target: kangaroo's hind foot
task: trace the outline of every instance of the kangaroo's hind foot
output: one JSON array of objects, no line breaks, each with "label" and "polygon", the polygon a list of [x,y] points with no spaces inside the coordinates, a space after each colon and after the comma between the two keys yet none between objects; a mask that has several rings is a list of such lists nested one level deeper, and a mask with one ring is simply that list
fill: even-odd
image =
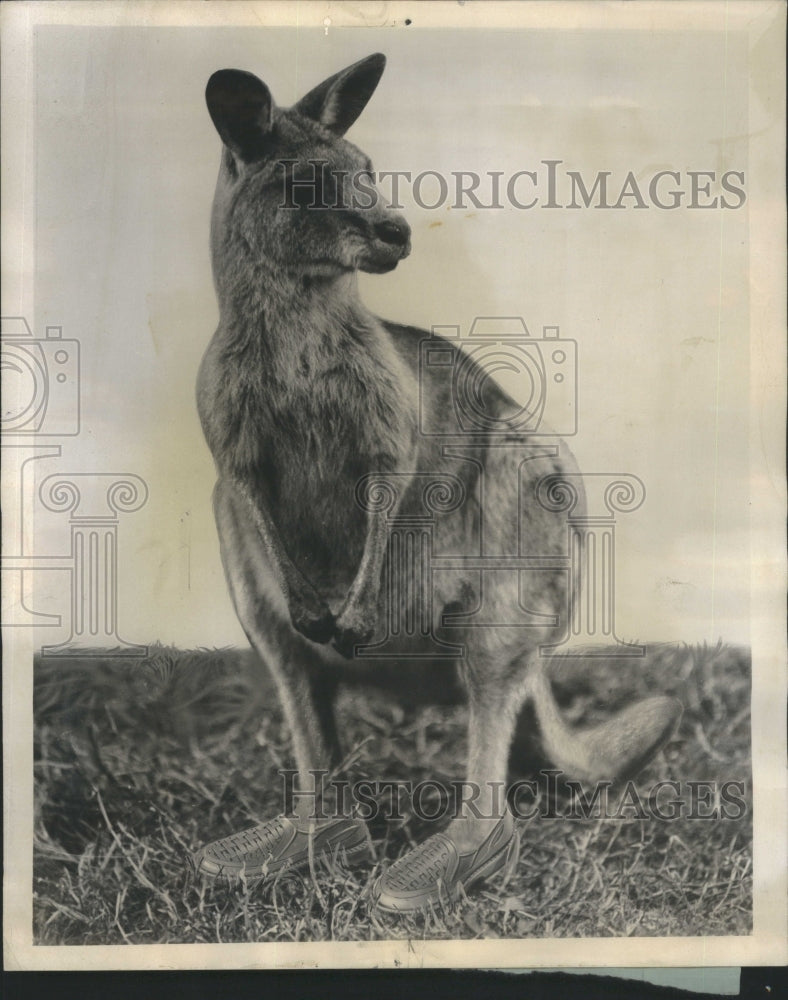
[{"label": "kangaroo's hind foot", "polygon": [[285,816],[279,816],[271,820],[212,842],[194,853],[193,862],[195,872],[205,877],[227,881],[247,880],[256,882],[273,878],[285,872],[297,872],[309,867],[311,854],[313,861],[327,860],[351,865],[370,860],[370,842],[364,821],[353,817],[344,817],[315,821],[307,826]]}]

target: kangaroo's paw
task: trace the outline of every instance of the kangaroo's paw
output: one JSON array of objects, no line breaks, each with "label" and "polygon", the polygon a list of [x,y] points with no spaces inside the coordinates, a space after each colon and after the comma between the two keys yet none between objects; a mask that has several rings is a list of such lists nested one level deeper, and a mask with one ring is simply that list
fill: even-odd
[{"label": "kangaroo's paw", "polygon": [[335,633],[335,619],[328,605],[315,595],[312,599],[301,598],[291,602],[290,609],[291,623],[296,630],[311,641],[322,644],[327,643]]},{"label": "kangaroo's paw", "polygon": [[334,636],[332,644],[345,658],[352,659],[355,654],[355,647],[369,642],[375,632],[376,618],[375,611],[350,605],[341,611],[334,628]]}]

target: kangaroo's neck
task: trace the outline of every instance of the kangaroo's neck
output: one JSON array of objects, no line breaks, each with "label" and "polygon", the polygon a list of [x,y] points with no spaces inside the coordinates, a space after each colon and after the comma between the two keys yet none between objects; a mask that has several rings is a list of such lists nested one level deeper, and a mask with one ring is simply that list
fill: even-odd
[{"label": "kangaroo's neck", "polygon": [[311,353],[313,349],[325,354],[339,348],[349,340],[359,340],[379,330],[378,322],[360,300],[355,272],[329,276],[287,272],[266,261],[244,260],[244,266],[223,272],[217,267],[216,281],[220,312],[220,339],[229,350],[263,359],[276,369],[278,360],[285,360]]}]

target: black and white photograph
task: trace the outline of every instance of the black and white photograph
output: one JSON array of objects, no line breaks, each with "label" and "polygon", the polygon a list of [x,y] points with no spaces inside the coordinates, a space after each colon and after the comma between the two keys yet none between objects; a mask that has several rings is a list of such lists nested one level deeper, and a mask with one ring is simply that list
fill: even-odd
[{"label": "black and white photograph", "polygon": [[14,969],[697,966],[786,962],[786,854],[784,5],[765,1],[677,3],[21,3],[3,6],[3,267],[2,348],[5,964]]}]

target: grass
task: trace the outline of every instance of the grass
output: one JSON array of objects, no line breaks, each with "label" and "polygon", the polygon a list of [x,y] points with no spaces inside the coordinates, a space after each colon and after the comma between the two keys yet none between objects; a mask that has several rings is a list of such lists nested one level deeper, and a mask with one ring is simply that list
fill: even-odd
[{"label": "grass", "polygon": [[[280,768],[293,766],[290,739],[268,678],[250,651],[193,651],[152,646],[147,660],[37,658],[35,681],[35,746],[34,941],[46,945],[348,940],[411,938],[549,937],[748,934],[751,929],[752,830],[750,804],[750,669],[748,653],[739,647],[652,646],[645,660],[569,659],[555,662],[552,683],[568,720],[584,725],[647,693],[675,693],[686,709],[677,736],[635,781],[644,801],[656,781],[744,781],[747,811],[738,818],[711,820],[618,817],[610,819],[533,818],[519,821],[522,845],[519,863],[507,881],[501,873],[455,906],[400,918],[375,913],[369,902],[372,885],[380,870],[430,831],[407,809],[403,822],[370,824],[375,864],[347,871],[337,864],[322,864],[317,871],[263,885],[216,886],[193,881],[187,857],[198,845],[281,812]],[[463,704],[424,705],[358,687],[343,691],[339,702],[340,730],[353,759],[352,777],[452,780],[464,756],[466,711]],[[512,755],[515,772],[532,773],[543,763],[526,715]],[[566,809],[566,796],[559,792],[554,809]]]}]

